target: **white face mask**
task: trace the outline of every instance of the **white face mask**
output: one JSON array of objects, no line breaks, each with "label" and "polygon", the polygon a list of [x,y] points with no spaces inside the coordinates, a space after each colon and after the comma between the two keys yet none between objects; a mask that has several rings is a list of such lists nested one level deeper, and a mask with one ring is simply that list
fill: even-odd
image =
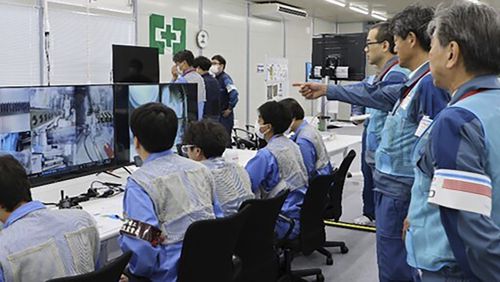
[{"label": "white face mask", "polygon": [[220,72],[220,67],[217,65],[212,65],[209,70],[209,72],[215,75],[218,75],[221,71]]},{"label": "white face mask", "polygon": [[291,131],[291,127],[289,127],[283,134],[286,136],[290,135]]},{"label": "white face mask", "polygon": [[177,65],[177,71],[178,75],[182,75],[183,73],[179,65]]},{"label": "white face mask", "polygon": [[264,133],[260,131],[261,125],[257,122],[259,121],[256,121],[254,127],[255,125],[255,132],[258,138],[263,139],[265,139],[265,133]]}]

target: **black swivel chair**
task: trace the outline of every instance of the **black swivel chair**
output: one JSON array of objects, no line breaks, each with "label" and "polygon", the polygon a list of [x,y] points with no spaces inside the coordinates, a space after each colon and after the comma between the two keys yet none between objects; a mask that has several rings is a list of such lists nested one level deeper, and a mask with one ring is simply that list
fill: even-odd
[{"label": "black swivel chair", "polygon": [[236,246],[235,253],[241,260],[242,264],[242,270],[237,279],[238,282],[272,282],[276,281],[279,275],[279,258],[278,253],[275,247],[275,226],[278,215],[290,191],[286,190],[274,198],[268,199],[253,199],[245,201],[240,208],[249,208],[249,215],[242,229]]},{"label": "black swivel chair", "polygon": [[178,282],[209,281],[214,281],[227,282],[234,281],[234,277],[237,275],[233,261],[234,250],[241,230],[250,212],[249,208],[244,208],[234,215],[227,217],[207,220],[203,220],[192,223],[187,230],[183,242],[183,246],[178,269]]},{"label": "black swivel chair", "polygon": [[[356,151],[351,150],[346,156],[343,160],[340,166],[333,174],[334,177],[333,184],[329,190],[328,195],[328,201],[327,206],[325,210],[324,217],[326,219],[332,219],[337,222],[340,218],[342,214],[342,198],[343,190],[347,174],[352,162],[356,155]],[[328,241],[324,243],[324,247],[317,250],[326,256],[327,256],[327,264],[329,265],[333,264],[333,260],[331,257],[331,253],[323,248],[328,247],[340,247],[341,253],[344,254],[348,252],[348,249],[345,242],[333,241]]]},{"label": "black swivel chair", "polygon": [[300,233],[297,239],[291,240],[285,240],[279,243],[284,250],[285,266],[285,275],[293,281],[302,277],[309,276],[316,276],[317,281],[325,281],[320,268],[319,269],[291,270],[291,265],[294,255],[298,253],[302,253],[308,255],[324,246],[326,234],[325,233],[325,226],[323,220],[323,215],[325,208],[327,198],[327,194],[333,181],[333,175],[321,175],[312,179],[309,184],[300,213]]},{"label": "black swivel chair", "polygon": [[102,281],[111,281],[115,282],[119,280],[132,255],[132,252],[126,252],[117,258],[113,260],[104,266],[100,269],[89,273],[73,276],[54,279],[49,280],[46,282],[79,282]]}]

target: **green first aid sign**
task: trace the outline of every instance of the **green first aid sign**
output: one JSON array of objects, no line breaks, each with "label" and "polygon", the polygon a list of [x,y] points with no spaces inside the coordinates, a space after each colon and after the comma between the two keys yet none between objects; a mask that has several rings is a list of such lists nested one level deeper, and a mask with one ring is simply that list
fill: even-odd
[{"label": "green first aid sign", "polygon": [[165,17],[161,15],[155,14],[151,14],[149,18],[149,35],[150,47],[158,48],[160,56],[161,55],[165,54],[165,49],[169,49],[173,55],[174,54],[180,51],[185,50],[186,46],[186,19],[178,18],[172,18],[172,24],[165,24]]}]

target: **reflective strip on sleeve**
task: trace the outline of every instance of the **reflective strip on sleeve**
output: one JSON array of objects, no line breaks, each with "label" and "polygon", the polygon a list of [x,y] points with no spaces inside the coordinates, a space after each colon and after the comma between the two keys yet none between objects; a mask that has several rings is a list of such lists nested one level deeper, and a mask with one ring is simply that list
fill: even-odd
[{"label": "reflective strip on sleeve", "polygon": [[436,171],[431,186],[429,194],[429,203],[431,203],[454,209],[478,213],[490,217],[491,211],[491,205],[492,187],[490,178],[484,175],[456,170],[441,169]]},{"label": "reflective strip on sleeve", "polygon": [[237,89],[234,84],[228,84],[226,87],[227,92],[229,93],[234,90],[238,90]]}]

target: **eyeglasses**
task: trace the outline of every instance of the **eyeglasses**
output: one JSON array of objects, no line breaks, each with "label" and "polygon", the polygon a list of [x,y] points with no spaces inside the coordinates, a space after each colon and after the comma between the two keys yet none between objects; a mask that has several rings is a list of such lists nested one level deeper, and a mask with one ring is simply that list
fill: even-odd
[{"label": "eyeglasses", "polygon": [[376,44],[380,44],[384,42],[385,41],[379,41],[381,42],[377,41],[375,42],[366,42],[365,44],[365,48],[369,48],[370,45]]},{"label": "eyeglasses", "polygon": [[181,150],[183,154],[187,154],[190,148],[194,148],[196,146],[194,145],[182,145],[181,148]]}]

